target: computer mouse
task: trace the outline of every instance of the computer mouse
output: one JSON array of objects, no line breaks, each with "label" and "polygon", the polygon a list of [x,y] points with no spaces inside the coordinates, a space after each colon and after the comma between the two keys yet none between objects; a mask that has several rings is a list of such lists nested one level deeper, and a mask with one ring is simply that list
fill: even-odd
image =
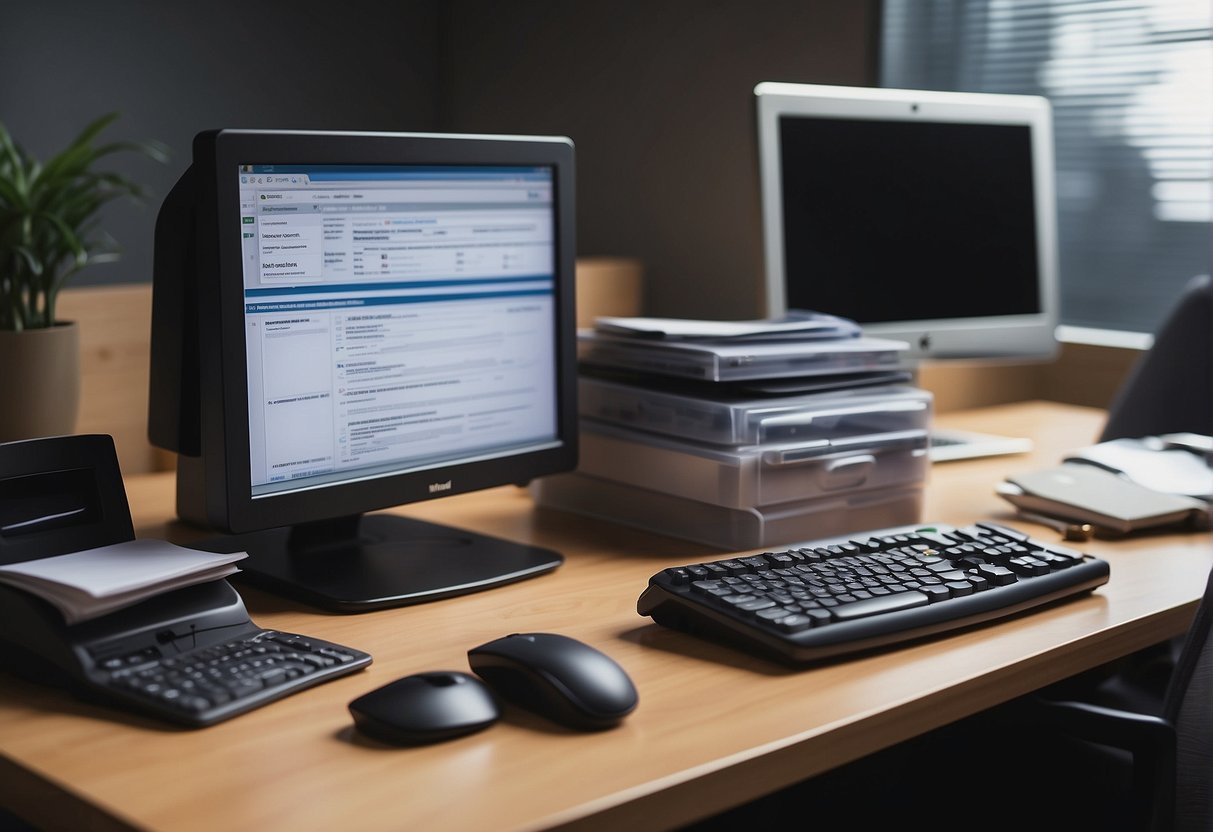
[{"label": "computer mouse", "polygon": [[501,712],[496,696],[481,679],[468,673],[457,671],[432,671],[405,676],[360,696],[349,703],[349,709],[359,730],[371,737],[394,744],[418,745],[454,738],[484,729],[497,720]]},{"label": "computer mouse", "polygon": [[582,730],[596,730],[613,726],[634,710],[638,703],[638,695],[633,682],[619,664],[596,648],[570,637],[551,633],[513,633],[469,650],[468,657],[472,670],[489,684],[502,698],[566,726]]}]

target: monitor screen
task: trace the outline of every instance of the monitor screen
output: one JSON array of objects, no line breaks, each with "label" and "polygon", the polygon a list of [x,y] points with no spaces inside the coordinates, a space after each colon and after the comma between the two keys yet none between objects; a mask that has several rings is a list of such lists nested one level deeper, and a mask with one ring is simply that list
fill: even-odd
[{"label": "monitor screen", "polygon": [[1050,116],[1048,100],[1037,97],[763,83],[756,88],[765,245],[767,314],[777,317],[797,308],[825,312],[857,320],[867,333],[907,341],[909,358],[1047,356],[1054,354],[1057,313],[1056,239]]},{"label": "monitor screen", "polygon": [[246,164],[240,170],[245,340],[248,380],[251,493],[255,500],[298,489],[322,488],[357,480],[558,446],[557,389],[553,172],[550,167],[481,167],[371,166]]},{"label": "monitor screen", "polygon": [[163,206],[158,222],[153,321],[153,377],[150,433],[155,444],[178,451],[178,514],[188,521],[225,532],[206,545],[250,552],[242,566],[252,579],[326,607],[360,609],[430,600],[551,571],[561,560],[552,552],[392,515],[367,512],[567,471],[576,465],[571,143],[557,138],[223,130],[199,134],[192,165]]}]

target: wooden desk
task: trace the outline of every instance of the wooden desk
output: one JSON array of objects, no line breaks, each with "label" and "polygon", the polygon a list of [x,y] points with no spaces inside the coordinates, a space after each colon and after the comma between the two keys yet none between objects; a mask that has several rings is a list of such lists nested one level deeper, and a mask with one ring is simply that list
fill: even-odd
[{"label": "wooden desk", "polygon": [[[1090,596],[1014,620],[877,655],[796,671],[661,627],[635,614],[635,601],[652,572],[710,556],[703,547],[533,506],[526,490],[511,487],[414,506],[407,513],[561,549],[569,560],[552,574],[464,598],[359,615],[328,615],[249,590],[243,592],[257,623],[361,647],[376,657],[370,669],[320,686],[202,731],[173,729],[7,677],[0,680],[0,801],[49,828],[376,830],[666,829],[723,810],[1181,632],[1191,618],[1213,560],[1208,534],[1159,535],[1115,542],[1094,540],[1087,548],[1112,562],[1112,581]],[[392,748],[363,740],[353,732],[348,701],[408,672],[467,668],[467,648],[514,631],[556,631],[580,638],[614,656],[634,678],[642,698],[638,710],[616,729],[594,735],[568,732],[515,709],[488,731],[443,744],[413,749]],[[938,464],[931,471],[924,519],[965,523],[984,517],[1000,519],[1050,540],[1057,532],[1016,521],[992,488],[1006,473],[1054,463],[1065,450],[1093,442],[1104,417],[1100,411],[1036,402],[940,416],[941,424],[1032,435],[1038,446],[1031,455]],[[164,519],[172,513],[172,474],[131,477],[128,492],[139,536],[187,539]]]}]

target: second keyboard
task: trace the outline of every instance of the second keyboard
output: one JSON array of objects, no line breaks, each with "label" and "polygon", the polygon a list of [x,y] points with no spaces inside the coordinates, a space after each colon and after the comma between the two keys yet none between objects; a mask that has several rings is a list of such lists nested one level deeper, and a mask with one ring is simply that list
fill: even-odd
[{"label": "second keyboard", "polygon": [[359,670],[373,661],[370,655],[362,651],[309,636],[257,629],[243,636],[176,655],[163,656],[155,646],[111,657],[98,665],[93,682],[108,693],[145,712],[194,727],[207,726],[251,710],[327,680]]},{"label": "second keyboard", "polygon": [[1001,618],[1090,591],[1109,581],[1110,569],[1108,562],[1069,548],[1039,541],[1014,529],[991,523],[979,523],[962,528],[946,524],[913,524],[802,544],[783,550],[674,567],[654,575],[637,602],[637,611],[659,623],[796,664],[873,649]]}]

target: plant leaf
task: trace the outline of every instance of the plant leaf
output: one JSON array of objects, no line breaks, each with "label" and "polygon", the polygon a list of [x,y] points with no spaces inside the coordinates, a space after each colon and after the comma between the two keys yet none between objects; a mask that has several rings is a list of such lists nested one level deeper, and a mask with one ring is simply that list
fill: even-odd
[{"label": "plant leaf", "polygon": [[141,186],[119,173],[97,169],[101,159],[120,153],[136,153],[161,162],[168,160],[167,146],[153,141],[117,141],[96,145],[97,136],[119,116],[109,112],[87,124],[70,143],[44,163],[29,156],[11,136],[4,124],[0,122],[0,323],[0,328],[16,329],[53,325],[57,294],[70,276],[89,264],[118,259],[119,249],[107,235],[93,236],[99,225],[98,212],[104,204],[124,197],[140,201],[145,194]]}]

